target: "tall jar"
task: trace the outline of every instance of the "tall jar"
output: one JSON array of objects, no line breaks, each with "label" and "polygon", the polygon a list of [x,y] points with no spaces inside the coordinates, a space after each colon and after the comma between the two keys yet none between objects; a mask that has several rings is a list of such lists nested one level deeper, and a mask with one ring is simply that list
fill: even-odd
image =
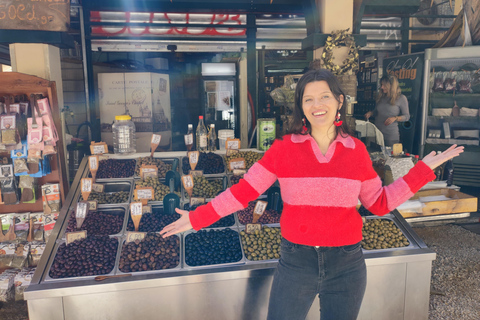
[{"label": "tall jar", "polygon": [[131,120],[131,116],[127,115],[115,115],[115,121],[112,126],[114,153],[117,154],[131,154],[136,152],[136,140],[135,131],[136,133],[135,124]]}]

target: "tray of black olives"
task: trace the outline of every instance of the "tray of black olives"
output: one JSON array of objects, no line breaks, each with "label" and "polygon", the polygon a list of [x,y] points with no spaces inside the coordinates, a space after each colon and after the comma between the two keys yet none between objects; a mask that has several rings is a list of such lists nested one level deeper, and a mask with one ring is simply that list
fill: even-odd
[{"label": "tray of black olives", "polygon": [[[242,174],[243,175],[239,175],[227,174],[229,185],[229,187],[231,187],[236,184],[239,183],[240,179],[241,179],[245,176]],[[263,195],[267,195],[268,189],[262,194]]]},{"label": "tray of black olives", "polygon": [[95,211],[88,212],[84,221],[78,230],[76,226],[76,221],[75,210],[73,210],[69,213],[70,217],[64,233],[61,239],[65,240],[65,233],[69,232],[73,232],[86,230],[88,235],[105,236],[114,235],[119,236],[123,235],[124,227],[126,223],[127,214],[126,206],[116,206],[118,207],[99,208]]},{"label": "tray of black olives", "polygon": [[[114,180],[118,180],[133,179],[135,172],[137,163],[135,159],[108,159],[99,161],[99,166],[96,175],[96,181]],[[89,173],[90,178],[92,173]]]},{"label": "tray of black olives", "polygon": [[236,229],[226,228],[220,228],[216,229],[211,229],[196,231],[188,231],[184,233],[183,244],[183,268],[190,269],[219,267],[244,264],[245,260],[241,246],[239,233]]},{"label": "tray of black olives", "polygon": [[[121,204],[127,204],[131,202],[132,182],[128,181],[115,181],[111,182],[98,182],[96,183],[104,186],[103,192],[98,192],[92,191],[87,199],[90,201],[96,200],[101,208],[103,206],[107,207],[110,206],[115,206]],[[80,194],[78,201],[84,200]]]},{"label": "tray of black olives", "polygon": [[[249,205],[244,209],[237,211],[236,215],[239,222],[239,226],[243,226],[248,223],[252,223],[253,218],[253,214],[255,207],[257,201],[259,200],[263,201],[267,201],[267,198],[262,197],[254,201],[249,202]],[[267,208],[257,222],[266,225],[276,225],[280,223],[281,213],[275,210],[271,209]]]},{"label": "tray of black olives", "polygon": [[[163,206],[152,206],[152,213],[144,213],[141,219],[138,232],[159,232],[166,226],[174,222],[180,218],[180,215],[177,213],[170,214],[163,211]],[[130,215],[129,214],[126,230],[129,231],[134,231],[134,225]]]},{"label": "tray of black olives", "polygon": [[397,224],[396,224],[394,220],[388,217],[369,216],[364,223],[362,229],[362,239],[361,244],[363,249],[368,252],[383,251],[388,251],[411,248],[416,248]]},{"label": "tray of black olives", "polygon": [[[219,220],[211,225],[204,228],[217,228],[232,227],[236,227],[237,225],[236,219],[234,214],[230,214],[224,217],[223,217]],[[190,211],[194,211],[197,207],[201,205],[202,204],[190,206],[190,205],[191,204],[187,203],[183,206],[184,210]]]},{"label": "tray of black olives", "polygon": [[116,270],[116,274],[130,273],[137,274],[142,274],[155,273],[169,271],[175,271],[181,269],[181,236],[175,235],[165,238],[158,233],[148,232],[143,240],[137,240],[127,243],[122,239],[122,243],[120,256]]},{"label": "tray of black olives", "polygon": [[[200,152],[198,161],[195,170],[203,170],[203,174],[208,176],[209,175],[220,175],[225,174],[226,168],[224,159],[221,155],[211,152],[206,153]],[[182,170],[183,174],[187,174],[190,172],[191,168],[188,157],[182,157]]]},{"label": "tray of black olives", "polygon": [[[193,177],[194,183],[192,194],[192,197],[198,197],[202,198],[211,199],[215,197],[220,193],[224,191],[228,186],[228,179],[226,175],[220,177],[204,176],[197,176]],[[182,188],[185,200],[189,199],[188,193],[183,189],[183,183]]]},{"label": "tray of black olives", "polygon": [[140,169],[142,165],[153,165],[157,166],[158,170],[158,178],[165,178],[166,172],[171,171],[178,171],[179,162],[179,158],[158,158],[142,157],[136,159],[137,165],[135,171],[135,178],[140,178]]},{"label": "tray of black olives", "polygon": [[282,238],[280,228],[279,226],[275,227],[263,226],[262,230],[258,230],[252,233],[246,233],[244,227],[239,227],[243,251],[248,263],[253,263],[264,262],[270,260],[276,260],[280,259],[281,243]]},{"label": "tray of black olives", "polygon": [[47,267],[48,272],[46,273],[44,281],[48,282],[72,280],[88,280],[100,275],[115,275],[115,266],[117,259],[117,254],[120,250],[119,236],[87,236],[87,238],[75,241],[67,245],[65,241],[60,241],[56,243],[53,251],[55,259],[51,259]]}]

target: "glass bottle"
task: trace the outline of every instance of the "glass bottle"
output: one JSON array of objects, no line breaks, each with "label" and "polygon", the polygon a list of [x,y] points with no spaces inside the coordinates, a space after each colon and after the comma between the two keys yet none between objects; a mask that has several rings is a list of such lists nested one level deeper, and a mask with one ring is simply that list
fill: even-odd
[{"label": "glass bottle", "polygon": [[207,132],[206,128],[204,124],[203,116],[199,116],[199,120],[198,125],[196,131],[196,146],[198,151],[202,152],[206,152],[208,143],[207,140]]},{"label": "glass bottle", "polygon": [[113,125],[112,124],[113,139],[114,153],[119,154],[131,154],[136,152],[136,146],[135,125],[131,119],[131,115],[115,115],[115,121]]},{"label": "glass bottle", "polygon": [[215,131],[215,124],[211,124],[210,127],[210,129],[208,135],[208,151],[212,151],[211,152],[218,150],[216,148],[216,141],[217,139]]},{"label": "glass bottle", "polygon": [[194,141],[193,136],[193,124],[188,124],[187,134],[184,136],[185,144],[186,146],[188,151],[191,151],[193,146]]}]

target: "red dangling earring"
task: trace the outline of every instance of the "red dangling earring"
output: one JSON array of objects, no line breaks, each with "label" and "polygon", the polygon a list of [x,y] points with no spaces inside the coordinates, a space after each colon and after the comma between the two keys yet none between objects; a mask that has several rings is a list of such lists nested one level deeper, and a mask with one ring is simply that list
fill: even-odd
[{"label": "red dangling earring", "polygon": [[303,130],[303,131],[301,132],[306,133],[308,129],[306,126],[306,122],[305,118],[302,119],[303,127],[302,126]]},{"label": "red dangling earring", "polygon": [[338,110],[334,123],[334,125],[338,127],[342,125],[343,121],[340,120],[341,116],[340,112]]}]

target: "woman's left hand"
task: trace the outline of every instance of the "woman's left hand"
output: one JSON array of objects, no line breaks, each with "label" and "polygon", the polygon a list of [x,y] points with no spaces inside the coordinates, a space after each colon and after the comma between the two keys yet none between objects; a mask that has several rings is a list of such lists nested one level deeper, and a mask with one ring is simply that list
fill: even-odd
[{"label": "woman's left hand", "polygon": [[464,147],[462,146],[457,147],[457,146],[458,145],[454,144],[445,151],[441,153],[437,154],[436,151],[433,151],[429,154],[425,156],[422,160],[425,164],[429,166],[432,170],[439,166],[445,162],[457,156],[464,151]]},{"label": "woman's left hand", "polygon": [[397,118],[398,117],[390,117],[386,119],[384,123],[385,125],[386,126],[387,126],[395,122]]}]

